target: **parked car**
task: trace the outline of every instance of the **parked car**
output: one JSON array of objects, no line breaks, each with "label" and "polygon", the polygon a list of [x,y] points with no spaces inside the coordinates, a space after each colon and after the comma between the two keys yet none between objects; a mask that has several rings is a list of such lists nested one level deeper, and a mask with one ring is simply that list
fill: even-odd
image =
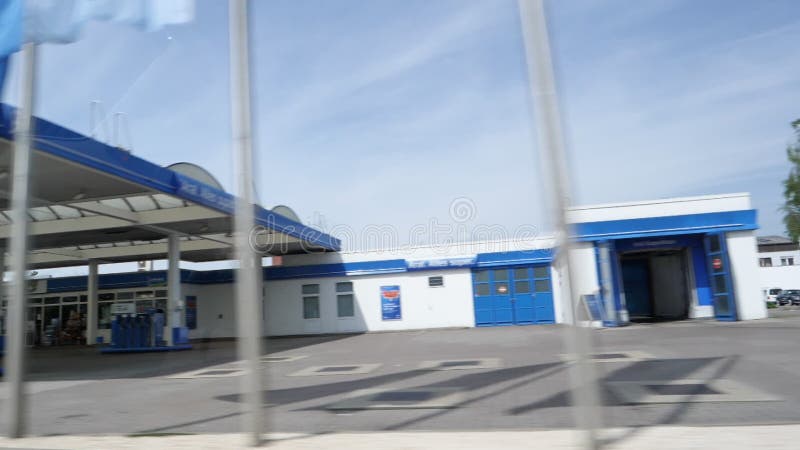
[{"label": "parked car", "polygon": [[769,288],[764,291],[765,293],[765,300],[769,306],[769,304],[776,304],[777,302],[777,296],[778,296],[783,292],[782,289],[778,288]]},{"label": "parked car", "polygon": [[789,305],[800,305],[800,290],[790,289],[792,290],[784,290],[781,294],[777,296],[776,301],[780,306]]}]

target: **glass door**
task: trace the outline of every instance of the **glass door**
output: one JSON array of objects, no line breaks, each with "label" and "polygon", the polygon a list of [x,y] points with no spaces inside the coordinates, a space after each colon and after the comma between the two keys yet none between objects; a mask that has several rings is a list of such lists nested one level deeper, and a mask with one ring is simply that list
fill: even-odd
[{"label": "glass door", "polygon": [[512,301],[514,309],[514,324],[533,324],[536,319],[534,305],[534,298],[532,277],[531,275],[532,269],[527,267],[513,268],[513,282],[511,285],[513,288],[513,297]]},{"label": "glass door", "polygon": [[721,321],[733,321],[738,320],[735,302],[732,274],[727,249],[726,241],[724,233],[711,233],[705,236],[704,241],[709,269],[710,280],[715,318]]}]

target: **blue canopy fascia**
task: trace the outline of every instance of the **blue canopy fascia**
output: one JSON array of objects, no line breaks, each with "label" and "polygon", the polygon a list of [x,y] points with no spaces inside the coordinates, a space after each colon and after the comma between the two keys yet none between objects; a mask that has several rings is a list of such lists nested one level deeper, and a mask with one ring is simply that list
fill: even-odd
[{"label": "blue canopy fascia", "polygon": [[[80,165],[105,173],[135,184],[233,216],[235,212],[236,197],[226,192],[138,157],[128,152],[108,145],[43,119],[34,117],[32,125],[36,135],[33,140],[35,150]],[[342,248],[340,240],[322,232],[255,205],[255,213],[256,223],[269,229],[302,240],[313,246],[330,251],[338,251]],[[13,140],[13,124],[16,108],[9,105],[0,103],[0,139]]]}]

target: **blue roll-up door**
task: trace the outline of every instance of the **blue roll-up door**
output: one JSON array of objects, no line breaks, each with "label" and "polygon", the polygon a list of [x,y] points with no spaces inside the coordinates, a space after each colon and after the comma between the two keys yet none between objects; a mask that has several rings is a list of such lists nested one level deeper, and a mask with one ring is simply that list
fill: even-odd
[{"label": "blue roll-up door", "polygon": [[549,264],[522,267],[481,269],[473,270],[473,290],[476,326],[484,326],[546,324],[555,322],[552,289]]}]

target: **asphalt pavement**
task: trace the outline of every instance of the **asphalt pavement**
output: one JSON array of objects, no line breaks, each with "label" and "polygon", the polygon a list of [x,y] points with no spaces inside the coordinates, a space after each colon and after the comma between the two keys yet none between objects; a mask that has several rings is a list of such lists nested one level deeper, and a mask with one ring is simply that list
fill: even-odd
[{"label": "asphalt pavement", "polygon": [[[527,326],[267,339],[264,366],[266,428],[274,432],[318,436],[330,433],[415,433],[419,432],[568,430],[572,428],[568,374],[570,359],[563,350],[563,326]],[[729,323],[702,320],[638,325],[592,331],[604,426],[637,430],[655,426],[705,427],[800,424],[800,349],[796,340],[800,329],[800,309],[771,310],[771,320]],[[234,341],[198,343],[192,351],[171,353],[100,355],[96,349],[77,347],[33,349],[31,353],[29,432],[34,435],[78,435],[167,436],[188,433],[232,433],[240,430],[240,398],[241,368],[236,361]],[[4,410],[5,390],[0,382],[0,410]],[[7,416],[0,417],[0,430],[5,429]]]}]

